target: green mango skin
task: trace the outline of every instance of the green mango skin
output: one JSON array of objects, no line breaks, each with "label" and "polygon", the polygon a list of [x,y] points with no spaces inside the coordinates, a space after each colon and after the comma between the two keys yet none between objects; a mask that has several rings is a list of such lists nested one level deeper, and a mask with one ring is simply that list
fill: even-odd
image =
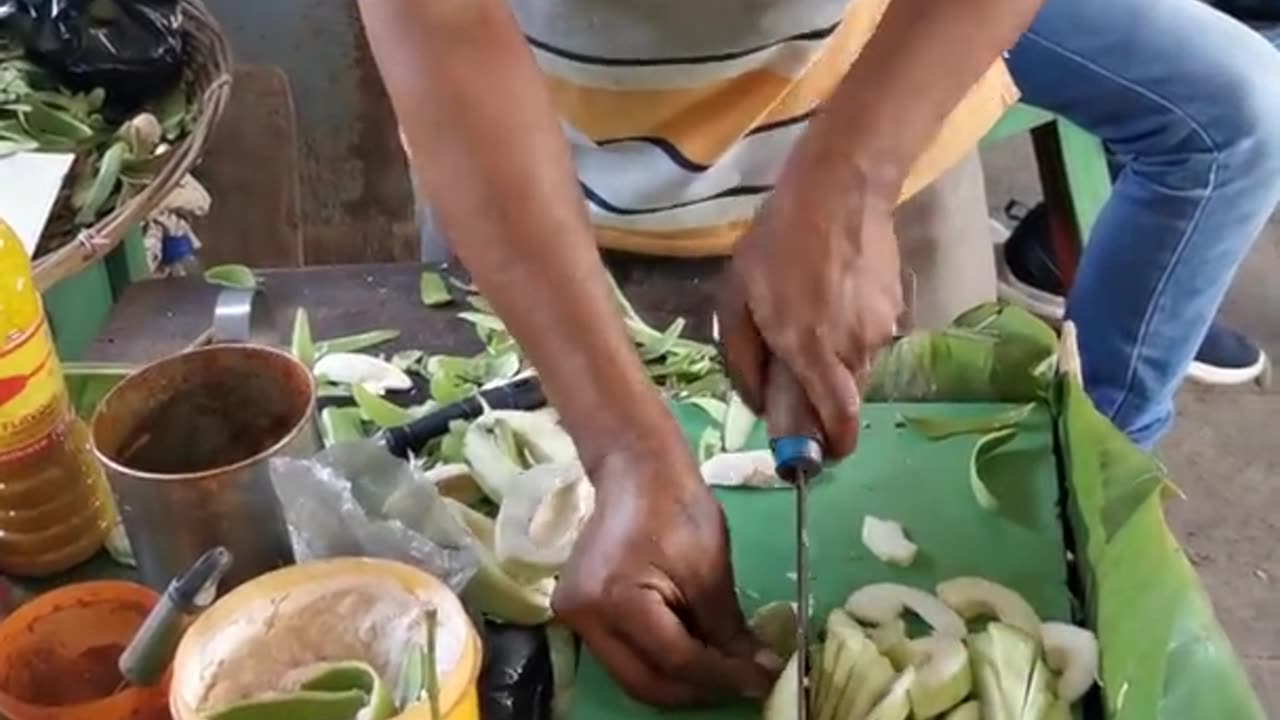
[{"label": "green mango skin", "polygon": [[369,695],[355,689],[342,692],[307,691],[244,702],[205,716],[206,720],[315,720],[353,720],[369,702]]},{"label": "green mango skin", "polygon": [[372,667],[363,662],[343,662],[316,666],[314,674],[301,683],[301,688],[298,692],[268,696],[240,703],[207,715],[206,720],[352,720],[361,714],[361,720],[387,720],[396,714],[395,704],[381,679]]}]

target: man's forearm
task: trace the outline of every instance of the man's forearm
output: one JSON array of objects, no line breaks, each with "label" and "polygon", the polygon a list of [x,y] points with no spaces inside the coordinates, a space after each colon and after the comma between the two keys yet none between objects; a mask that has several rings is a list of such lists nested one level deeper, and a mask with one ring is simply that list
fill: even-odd
[{"label": "man's forearm", "polygon": [[794,165],[804,168],[798,172],[826,174],[828,180],[875,192],[888,202],[893,202],[913,163],[939,131],[946,118],[981,77],[1028,26],[1043,0],[891,0],[877,29],[797,149]]},{"label": "man's forearm", "polygon": [[[504,0],[360,0],[360,6],[373,51],[409,147],[412,171],[449,241],[541,375],[546,390],[585,453],[590,455],[595,438],[622,438],[657,420],[663,406],[649,383],[616,311],[589,225],[567,147],[542,77]],[[609,408],[628,408],[630,412],[607,412]]]}]

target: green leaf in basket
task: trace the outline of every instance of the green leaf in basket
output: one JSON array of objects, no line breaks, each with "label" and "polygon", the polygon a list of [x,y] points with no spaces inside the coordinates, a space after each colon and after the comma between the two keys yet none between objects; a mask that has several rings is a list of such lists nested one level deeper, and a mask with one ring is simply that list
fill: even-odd
[{"label": "green leaf in basket", "polygon": [[450,304],[452,299],[445,282],[439,274],[431,271],[424,271],[420,277],[420,298],[423,304],[428,307],[438,307]]},{"label": "green leaf in basket", "polygon": [[390,341],[399,337],[401,331],[393,329],[379,329],[361,333],[335,338],[317,343],[315,347],[316,357],[318,358],[331,353],[348,352],[358,352]]},{"label": "green leaf in basket", "polygon": [[989,484],[983,474],[984,466],[997,452],[1016,437],[1017,428],[1004,428],[983,436],[974,446],[970,460],[970,476],[971,486],[978,504],[989,511],[1002,510],[1001,501],[994,489]]},{"label": "green leaf in basket", "polygon": [[361,690],[353,689],[341,692],[305,691],[264,697],[237,704],[205,715],[205,720],[316,720],[353,720],[369,703],[369,696]]},{"label": "green leaf in basket", "polygon": [[227,264],[213,267],[205,271],[204,278],[208,283],[225,287],[240,289],[256,289],[259,284],[258,278],[249,267],[237,264]]},{"label": "green leaf in basket", "polygon": [[399,427],[415,420],[419,416],[411,410],[396,405],[370,391],[362,385],[358,384],[352,386],[353,397],[360,412],[364,418],[381,428]]},{"label": "green leaf in basket", "polygon": [[308,368],[312,367],[316,358],[316,353],[307,312],[305,308],[299,307],[296,312],[291,339],[291,354]]},{"label": "green leaf in basket", "polygon": [[903,414],[902,418],[908,426],[930,440],[940,440],[958,435],[988,433],[1012,427],[1025,420],[1036,407],[1036,403],[1029,403],[988,416],[959,418],[953,417],[934,417]]},{"label": "green leaf in basket", "polygon": [[326,448],[338,444],[360,440],[366,437],[362,412],[358,407],[327,407],[320,412],[320,430],[323,443]]}]

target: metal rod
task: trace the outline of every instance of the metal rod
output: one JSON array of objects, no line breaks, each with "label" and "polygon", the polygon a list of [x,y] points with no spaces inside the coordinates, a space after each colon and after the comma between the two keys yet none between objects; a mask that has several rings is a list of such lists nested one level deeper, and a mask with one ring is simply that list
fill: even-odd
[{"label": "metal rod", "polygon": [[809,651],[808,639],[809,607],[808,548],[807,525],[807,483],[808,479],[804,470],[798,469],[795,476],[797,539],[796,569],[797,573],[797,662],[799,687],[797,713],[798,720],[807,720],[808,715]]}]

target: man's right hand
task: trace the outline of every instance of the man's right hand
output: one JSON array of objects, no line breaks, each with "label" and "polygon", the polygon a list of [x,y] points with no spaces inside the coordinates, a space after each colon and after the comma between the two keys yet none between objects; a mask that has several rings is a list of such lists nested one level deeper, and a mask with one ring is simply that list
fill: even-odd
[{"label": "man's right hand", "polygon": [[728,553],[728,534],[720,505],[698,475],[687,446],[678,437],[658,449],[634,445],[603,454],[589,469],[597,489],[596,511],[578,541],[552,600],[557,616],[579,634],[620,685],[635,698],[657,706],[695,705],[745,696],[759,698],[766,696],[782,664],[750,632],[737,602]]}]

